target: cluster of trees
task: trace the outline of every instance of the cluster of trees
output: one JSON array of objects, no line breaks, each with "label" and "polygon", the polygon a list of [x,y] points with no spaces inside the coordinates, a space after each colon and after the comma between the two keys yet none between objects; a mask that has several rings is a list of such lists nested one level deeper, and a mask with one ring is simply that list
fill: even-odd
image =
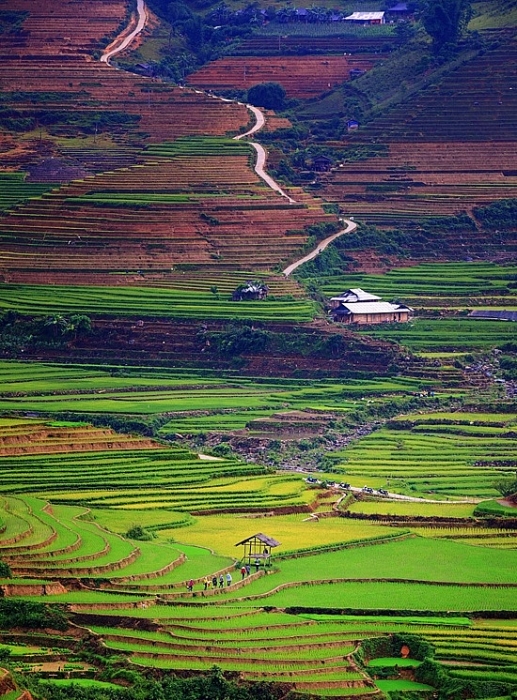
[{"label": "cluster of trees", "polygon": [[265,349],[270,337],[270,332],[266,330],[259,328],[251,321],[235,321],[228,325],[224,331],[205,332],[205,338],[210,341],[210,345],[221,355],[233,356],[248,352],[253,352],[257,353],[261,352]]},{"label": "cluster of trees", "polygon": [[489,205],[482,207],[478,207],[474,209],[474,214],[483,226],[501,229],[511,229],[515,230],[517,227],[517,198],[509,198],[493,202]]},{"label": "cluster of trees", "polygon": [[472,15],[470,0],[420,0],[420,18],[426,31],[432,39],[434,52],[439,53],[446,47],[454,47],[463,34]]},{"label": "cluster of trees", "polygon": [[211,672],[189,678],[178,678],[171,674],[160,680],[145,677],[135,672],[131,674],[135,681],[131,687],[117,686],[102,688],[96,687],[60,686],[50,683],[30,683],[30,691],[39,700],[208,700],[279,700],[286,697],[290,686],[286,684],[273,684],[268,682],[248,683],[240,683],[226,679],[219,667],[214,667]]},{"label": "cluster of trees", "polygon": [[39,603],[13,599],[0,599],[0,628],[5,630],[14,628],[39,629],[49,628],[59,630],[66,630],[69,626],[65,615],[60,609],[55,606],[49,606]]},{"label": "cluster of trees", "polygon": [[83,314],[73,314],[69,316],[57,314],[34,318],[20,314],[14,310],[10,310],[0,317],[0,350],[6,351],[11,355],[23,349],[44,346],[61,346],[75,340],[80,336],[89,334],[92,330],[91,318]]}]

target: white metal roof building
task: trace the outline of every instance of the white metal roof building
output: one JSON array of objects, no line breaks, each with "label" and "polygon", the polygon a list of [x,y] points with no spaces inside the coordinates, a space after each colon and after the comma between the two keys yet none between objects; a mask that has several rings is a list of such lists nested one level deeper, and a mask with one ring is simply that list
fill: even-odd
[{"label": "white metal roof building", "polygon": [[361,22],[367,24],[385,24],[385,12],[355,12],[345,18],[345,21]]},{"label": "white metal roof building", "polygon": [[408,322],[414,310],[403,304],[394,303],[382,301],[380,297],[369,293],[359,288],[348,290],[339,296],[330,298],[330,312],[334,320],[350,324],[375,324],[389,322]]}]

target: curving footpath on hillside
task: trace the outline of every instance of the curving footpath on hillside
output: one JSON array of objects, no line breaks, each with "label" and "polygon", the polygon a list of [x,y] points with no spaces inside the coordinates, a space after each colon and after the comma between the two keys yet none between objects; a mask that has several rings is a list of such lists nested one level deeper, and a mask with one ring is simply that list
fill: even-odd
[{"label": "curving footpath on hillside", "polygon": [[336,238],[353,231],[357,228],[357,224],[353,221],[349,219],[343,219],[342,221],[348,225],[343,229],[325,239],[318,244],[315,249],[297,261],[292,263],[281,272],[287,277],[296,269],[303,264],[313,259],[329,246]]},{"label": "curving footpath on hillside", "polygon": [[124,37],[124,32],[116,38],[105,51],[101,57],[100,61],[109,65],[111,57],[124,50],[141,32],[144,28],[147,22],[147,11],[144,0],[137,0],[137,23],[134,29]]},{"label": "curving footpath on hillside", "polygon": [[[258,176],[272,189],[288,200],[292,204],[297,202],[286,193],[285,193],[275,180],[265,171],[265,165],[267,157],[266,151],[263,146],[250,140],[250,145],[254,148],[257,154],[257,160],[254,169]],[[234,137],[234,140],[239,140],[253,134],[262,129],[265,124],[265,117],[262,111],[258,108],[249,104],[244,105],[254,114],[256,121],[255,125],[245,133]]]},{"label": "curving footpath on hillside", "polygon": [[[147,22],[147,12],[144,0],[137,0],[137,25],[127,35],[123,33],[112,42],[101,57],[100,61],[110,65],[110,60],[113,56],[127,48],[144,28]],[[312,251],[300,259],[292,263],[281,272],[286,277],[300,266],[316,257],[324,250],[337,238],[353,231],[357,228],[357,224],[349,219],[342,219],[348,225],[343,229],[321,241]],[[267,158],[267,153],[263,146],[253,141],[248,141],[257,153],[257,158],[254,169],[257,175],[273,190],[288,200],[292,204],[296,203],[265,170],[265,166]],[[252,135],[262,129],[265,124],[265,116],[259,108],[250,104],[246,104],[247,109],[252,112],[255,118],[255,123],[248,131],[235,137],[234,140],[239,140]],[[226,98],[212,97],[229,102],[233,101]],[[194,92],[203,92],[197,90]]]}]

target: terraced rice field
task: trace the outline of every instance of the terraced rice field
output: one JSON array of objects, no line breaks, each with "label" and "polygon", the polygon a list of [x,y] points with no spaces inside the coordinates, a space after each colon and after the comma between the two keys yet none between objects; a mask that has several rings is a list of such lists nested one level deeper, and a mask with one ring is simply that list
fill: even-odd
[{"label": "terraced rice field", "polygon": [[[153,83],[151,79],[119,71],[92,59],[92,54],[108,43],[128,21],[128,9],[126,3],[118,2],[110,4],[97,0],[83,7],[79,18],[73,1],[62,3],[52,0],[51,4],[39,5],[23,0],[17,0],[9,5],[12,10],[27,12],[27,16],[13,48],[11,35],[4,33],[0,45],[2,56],[1,80],[6,92],[12,92],[12,106],[29,115],[35,115],[41,99],[40,93],[53,95],[68,94],[77,113],[83,116],[91,111],[91,104],[103,104],[103,110],[133,115],[140,129],[156,141],[188,134],[222,134],[230,130],[237,130],[248,121],[245,107],[222,102],[214,103],[205,95]],[[52,100],[46,99],[45,107],[53,108],[60,113],[63,109],[63,98]],[[115,128],[126,141],[128,135],[123,126],[115,124]],[[55,21],[50,26],[48,14],[53,14]],[[74,135],[78,132],[72,126],[71,130]],[[139,138],[138,132],[131,136]],[[169,118],[172,111],[175,119]]]},{"label": "terraced rice field", "polygon": [[[386,299],[398,298],[416,309],[417,313],[430,313],[471,309],[478,307],[502,307],[510,309],[517,306],[517,296],[513,294],[513,282],[517,269],[514,265],[498,265],[493,263],[471,262],[455,262],[453,263],[423,263],[408,267],[394,268],[384,274],[346,274],[347,283],[351,288],[360,287]],[[343,278],[327,276],[324,280],[323,290],[328,297],[335,296],[343,291]]]},{"label": "terraced rice field", "polygon": [[239,89],[246,90],[255,85],[272,81],[280,83],[289,97],[304,98],[314,97],[349,80],[351,70],[369,70],[380,58],[374,54],[348,56],[345,54],[341,56],[329,55],[307,56],[273,56],[261,57],[251,56],[225,57],[211,63],[188,76],[188,83],[193,86],[212,90]]},{"label": "terraced rice field", "polygon": [[[352,410],[363,396],[380,397],[387,394],[403,396],[409,392],[421,391],[429,386],[428,380],[399,377],[364,380],[311,380],[284,378],[263,379],[236,377],[234,372],[222,377],[218,372],[200,372],[161,368],[129,367],[93,365],[67,365],[0,361],[0,377],[3,386],[0,395],[0,411],[40,411],[44,414],[57,415],[70,411],[76,419],[93,414],[127,414],[133,416],[167,413],[170,420],[164,424],[163,435],[181,431],[182,425],[189,431],[204,414],[216,424],[219,416],[248,421],[258,415],[270,414],[293,409],[335,410],[340,413]],[[15,419],[14,424],[23,435],[28,430]],[[82,433],[75,427],[78,437]],[[107,437],[108,442],[118,442]],[[128,441],[124,435],[120,441]]]},{"label": "terraced rice field", "polygon": [[[320,202],[299,190],[291,192],[296,204],[291,203],[266,186],[251,169],[251,148],[239,140],[185,139],[176,145],[165,142],[143,152],[140,164],[76,180],[8,212],[0,221],[0,236],[3,240],[3,258],[0,262],[11,280],[29,280],[28,271],[39,273],[46,282],[55,280],[51,275],[77,274],[91,271],[108,273],[149,272],[168,273],[178,268],[201,265],[216,269],[267,270],[295,256],[308,239],[305,228],[315,224],[335,223],[335,216],[325,213]],[[225,169],[220,167],[221,155],[227,157]]]},{"label": "terraced rice field", "polygon": [[415,416],[401,419],[400,428],[397,421],[366,437],[342,453],[343,459],[337,466],[338,471],[357,483],[363,481],[375,487],[383,487],[410,495],[423,494],[436,498],[494,497],[496,493],[493,483],[513,473],[516,458],[515,443],[511,426],[515,423],[515,414],[508,414],[500,427],[486,426],[479,420],[475,426],[471,425],[475,416],[459,413],[453,416],[441,418],[435,423],[436,417]]},{"label": "terraced rice field", "polygon": [[258,303],[254,302],[236,302],[216,299],[211,292],[184,291],[165,288],[105,287],[54,287],[54,302],[49,302],[47,286],[15,285],[0,285],[0,308],[7,310],[15,308],[26,314],[37,314],[44,307],[49,313],[83,313],[87,311],[94,315],[112,314],[127,317],[139,317],[145,315],[150,308],[154,308],[156,314],[163,318],[190,319],[253,319],[259,321],[285,321],[308,322],[314,318],[316,311],[315,303],[310,300],[291,301],[287,307],[285,302],[266,301]]},{"label": "terraced rice field", "polygon": [[10,209],[27,199],[36,198],[53,187],[53,184],[33,183],[27,183],[23,173],[0,173],[0,184],[1,188],[0,201],[0,210],[5,210]]},{"label": "terraced rice field", "polygon": [[[345,158],[343,164],[333,172],[323,190],[324,196],[339,203],[344,211],[362,220],[385,227],[404,227],[430,216],[447,216],[460,213],[502,198],[515,196],[516,176],[512,165],[515,161],[515,127],[516,73],[510,67],[515,64],[516,43],[513,39],[472,56],[437,82],[421,89],[371,122],[353,138],[356,144],[384,143],[389,146],[387,157],[347,163]],[[444,237],[449,257],[484,256],[501,246],[491,235],[471,236],[454,231]],[[413,246],[412,255],[429,259],[429,242],[420,247]],[[513,249],[514,242],[510,240],[506,243]],[[484,118],[490,113],[490,125]]]}]

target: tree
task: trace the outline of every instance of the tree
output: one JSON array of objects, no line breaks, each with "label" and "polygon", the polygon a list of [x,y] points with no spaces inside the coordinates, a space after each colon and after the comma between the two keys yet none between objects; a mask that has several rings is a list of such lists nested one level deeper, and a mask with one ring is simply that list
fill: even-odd
[{"label": "tree", "polygon": [[264,83],[258,84],[249,89],[247,95],[248,102],[256,106],[262,107],[269,109],[282,110],[285,104],[286,93],[284,88],[279,83],[273,82],[268,82]]},{"label": "tree", "polygon": [[50,337],[56,337],[65,334],[68,324],[68,319],[59,313],[54,315],[48,316],[44,319],[44,326],[47,330]]},{"label": "tree", "polygon": [[147,541],[153,539],[153,535],[142,527],[138,525],[132,527],[125,533],[125,537],[131,539],[143,541]]},{"label": "tree", "polygon": [[437,54],[447,45],[455,46],[463,31],[466,27],[472,15],[470,0],[422,0],[421,9],[421,18],[424,28],[431,37],[433,41],[433,49]]},{"label": "tree", "polygon": [[498,481],[493,484],[495,489],[505,497],[514,496],[512,495],[517,494],[517,479],[503,479]]},{"label": "tree", "polygon": [[10,568],[8,564],[0,559],[0,577],[5,578],[12,578],[12,573]]}]

